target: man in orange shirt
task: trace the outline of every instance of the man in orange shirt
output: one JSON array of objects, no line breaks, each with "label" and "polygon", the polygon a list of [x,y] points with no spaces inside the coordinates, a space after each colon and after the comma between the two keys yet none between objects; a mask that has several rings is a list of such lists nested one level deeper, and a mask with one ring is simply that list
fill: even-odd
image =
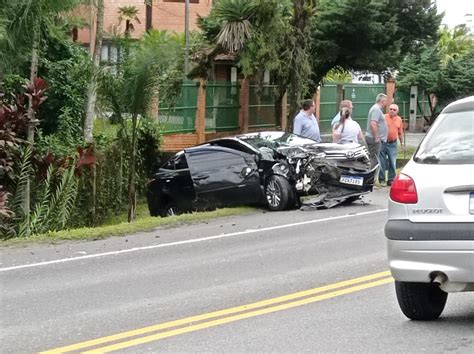
[{"label": "man in orange shirt", "polygon": [[386,142],[382,142],[382,145],[379,157],[380,159],[379,183],[385,183],[386,177],[386,171],[388,171],[387,186],[390,186],[395,178],[396,172],[397,144],[397,140],[399,140],[403,150],[404,147],[403,142],[403,122],[401,118],[398,114],[399,109],[396,104],[391,104],[389,108],[389,113],[384,115],[387,126],[388,133]]}]

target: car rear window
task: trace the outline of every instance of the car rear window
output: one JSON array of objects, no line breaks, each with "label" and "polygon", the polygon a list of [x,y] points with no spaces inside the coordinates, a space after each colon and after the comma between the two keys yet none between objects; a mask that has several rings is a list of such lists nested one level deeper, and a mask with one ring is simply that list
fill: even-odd
[{"label": "car rear window", "polygon": [[463,111],[443,114],[438,117],[440,122],[421,144],[414,157],[414,161],[418,163],[435,164],[474,164],[474,111]]}]

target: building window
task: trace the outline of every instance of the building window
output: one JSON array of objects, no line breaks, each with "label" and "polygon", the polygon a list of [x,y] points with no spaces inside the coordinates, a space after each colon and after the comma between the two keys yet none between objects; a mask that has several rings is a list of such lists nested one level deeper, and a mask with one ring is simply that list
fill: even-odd
[{"label": "building window", "polygon": [[[163,2],[172,2],[185,3],[185,0],[163,0]],[[199,0],[189,0],[190,3],[199,3]]]}]

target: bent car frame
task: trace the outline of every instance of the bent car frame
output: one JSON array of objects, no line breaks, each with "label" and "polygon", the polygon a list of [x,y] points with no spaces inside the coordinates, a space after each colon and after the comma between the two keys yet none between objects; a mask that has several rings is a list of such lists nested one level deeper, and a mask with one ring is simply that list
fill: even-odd
[{"label": "bent car frame", "polygon": [[300,196],[315,195],[312,205],[326,207],[331,207],[345,201],[351,202],[372,191],[376,166],[372,166],[365,146],[357,144],[316,143],[300,136],[283,132],[262,132],[239,135],[215,140],[180,151],[165,163],[148,183],[147,197],[150,214],[154,216],[167,216],[195,210],[203,210],[227,206],[261,204],[275,211],[301,206]]}]

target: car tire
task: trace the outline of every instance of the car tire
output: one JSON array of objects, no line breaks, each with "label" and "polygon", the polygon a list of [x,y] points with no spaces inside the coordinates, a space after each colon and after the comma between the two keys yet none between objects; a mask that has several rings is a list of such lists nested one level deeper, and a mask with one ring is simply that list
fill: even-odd
[{"label": "car tire", "polygon": [[448,294],[440,289],[438,284],[428,283],[404,282],[395,281],[397,299],[400,307],[405,316],[413,320],[428,321],[437,319],[443,311],[446,303]]},{"label": "car tire", "polygon": [[164,207],[160,214],[163,217],[175,216],[180,214],[180,212],[177,206],[174,202],[169,202],[171,203],[166,204],[165,209]]},{"label": "car tire", "polygon": [[267,181],[265,188],[265,198],[266,204],[269,209],[273,211],[280,211],[286,209],[289,203],[292,193],[291,185],[287,179],[281,176],[277,175],[271,175]]}]

